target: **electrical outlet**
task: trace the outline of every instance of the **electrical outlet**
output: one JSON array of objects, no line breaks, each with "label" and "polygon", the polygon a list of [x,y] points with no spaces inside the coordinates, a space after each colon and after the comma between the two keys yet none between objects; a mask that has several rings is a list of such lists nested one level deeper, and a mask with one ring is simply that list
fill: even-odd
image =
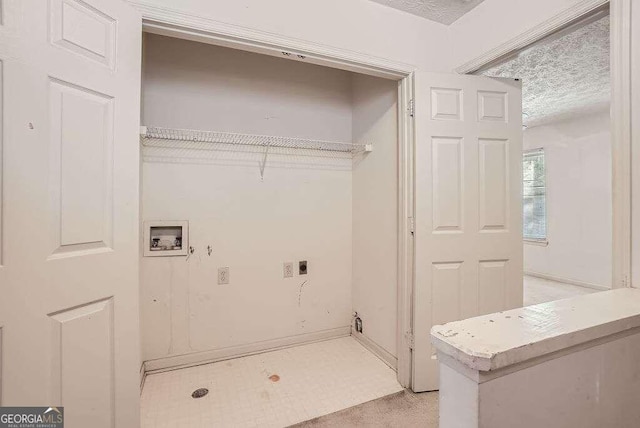
[{"label": "electrical outlet", "polygon": [[218,284],[220,285],[225,284],[229,284],[229,267],[221,267],[219,268],[218,269]]},{"label": "electrical outlet", "polygon": [[294,276],[294,273],[293,262],[285,262],[283,265],[283,277],[285,278],[289,278]]},{"label": "electrical outlet", "polygon": [[300,261],[299,264],[299,275],[306,275],[308,271],[307,261],[306,260],[304,261]]}]

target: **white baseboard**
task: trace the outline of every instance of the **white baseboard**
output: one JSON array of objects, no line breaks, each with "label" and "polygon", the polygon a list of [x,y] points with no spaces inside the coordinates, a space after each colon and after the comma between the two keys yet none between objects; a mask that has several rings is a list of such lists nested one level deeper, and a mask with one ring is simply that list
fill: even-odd
[{"label": "white baseboard", "polygon": [[250,344],[173,356],[150,360],[144,362],[144,367],[145,375],[226,360],[300,345],[342,337],[349,336],[351,332],[348,326],[333,329],[258,342]]},{"label": "white baseboard", "polygon": [[570,284],[603,291],[609,290],[612,288],[606,286],[572,279],[560,277],[558,276],[542,273],[531,271],[524,271],[524,275],[526,275],[548,280]]},{"label": "white baseboard", "polygon": [[351,334],[355,339],[367,349],[379,358],[386,364],[396,372],[398,363],[397,357],[394,356],[386,350],[366,336],[352,328]]}]

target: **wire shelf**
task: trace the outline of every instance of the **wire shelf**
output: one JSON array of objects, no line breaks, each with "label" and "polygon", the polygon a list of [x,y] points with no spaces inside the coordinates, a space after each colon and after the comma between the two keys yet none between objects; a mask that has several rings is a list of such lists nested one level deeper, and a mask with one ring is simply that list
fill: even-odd
[{"label": "wire shelf", "polygon": [[[295,149],[336,152],[356,154],[372,151],[372,146],[365,144],[356,144],[276,136],[257,135],[212,131],[206,131],[164,128],[158,127],[142,127],[141,142],[143,146],[168,148],[173,147],[182,147],[184,143],[206,143],[197,145],[196,149],[215,149],[216,144],[230,145],[251,146],[266,148]],[[177,146],[171,142],[178,142]]]}]

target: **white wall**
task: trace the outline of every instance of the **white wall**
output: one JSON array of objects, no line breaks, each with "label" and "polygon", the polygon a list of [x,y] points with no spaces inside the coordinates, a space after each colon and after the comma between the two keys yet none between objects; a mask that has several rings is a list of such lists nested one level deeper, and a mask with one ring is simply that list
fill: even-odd
[{"label": "white wall", "polygon": [[[262,152],[225,152],[169,151],[169,155],[189,156],[190,160],[163,159],[163,150],[144,150],[157,161],[143,164],[142,219],[190,220],[191,244],[197,250],[191,258],[143,258],[141,299],[143,360],[204,350],[216,349],[349,326],[351,321],[352,213],[351,159],[319,158],[305,154],[269,155],[263,183],[260,179],[258,164]],[[147,35],[145,49],[144,96],[144,125],[234,131],[352,141],[351,73],[180,40]],[[309,275],[283,279],[283,261],[309,260]],[[217,285],[217,267],[230,267],[230,285]],[[205,250],[209,244],[214,249],[210,257]]]},{"label": "white wall", "polygon": [[511,40],[582,1],[582,0],[486,0],[449,26],[449,47],[452,53],[449,59],[453,70],[463,64]]},{"label": "white wall", "polygon": [[597,114],[527,129],[524,133],[524,148],[528,150],[543,147],[545,154],[547,189],[547,228],[548,246],[524,244],[524,272],[541,273],[552,277],[610,287],[612,271],[612,236],[611,139],[609,111],[605,110]]},{"label": "white wall", "polygon": [[144,98],[143,123],[149,125],[263,134],[345,141],[351,140],[351,73],[292,61],[158,35],[145,34]]},{"label": "white wall", "polygon": [[422,70],[437,71],[450,70],[448,42],[449,33],[446,26],[366,0],[268,0],[180,0],[132,0],[180,11],[231,24],[302,40],[414,65]]},{"label": "white wall", "polygon": [[363,334],[396,357],[397,297],[397,202],[398,198],[397,95],[397,83],[360,75],[353,75],[353,141],[374,144],[374,151],[361,161],[354,162],[353,179],[353,307],[363,321]]}]

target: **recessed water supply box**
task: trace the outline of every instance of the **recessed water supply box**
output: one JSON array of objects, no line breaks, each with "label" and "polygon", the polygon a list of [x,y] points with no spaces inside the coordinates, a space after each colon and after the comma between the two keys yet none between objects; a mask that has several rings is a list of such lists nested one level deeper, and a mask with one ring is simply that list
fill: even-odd
[{"label": "recessed water supply box", "polygon": [[145,257],[172,256],[186,256],[188,252],[188,221],[148,221],[144,223],[144,242],[143,253]]}]

